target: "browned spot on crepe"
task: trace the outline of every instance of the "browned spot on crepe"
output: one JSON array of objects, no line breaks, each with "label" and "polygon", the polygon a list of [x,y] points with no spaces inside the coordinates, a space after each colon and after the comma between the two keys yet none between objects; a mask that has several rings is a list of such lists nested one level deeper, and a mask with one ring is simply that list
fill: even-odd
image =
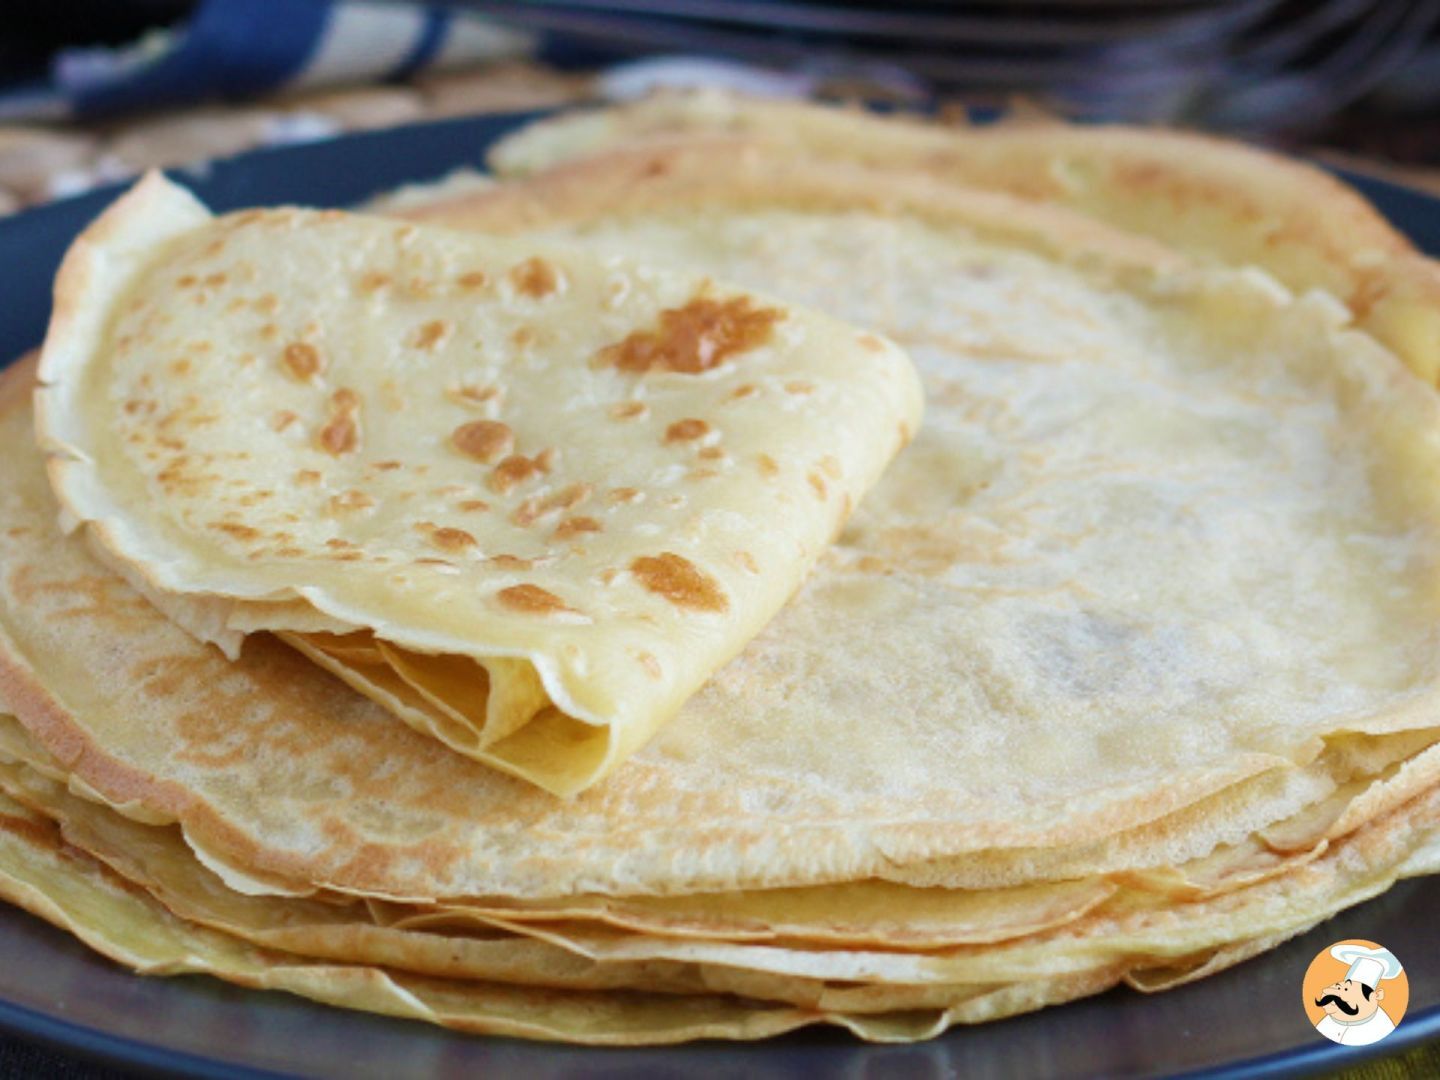
[{"label": "browned spot on crepe", "polygon": [[352,390],[342,388],[333,394],[331,400],[331,418],[319,434],[319,442],[322,448],[333,455],[338,456],[350,453],[358,448],[360,439],[358,416],[360,405],[359,396]]},{"label": "browned spot on crepe", "polygon": [[324,372],[326,364],[319,350],[314,345],[304,342],[295,342],[286,346],[282,354],[282,362],[291,375],[300,381],[309,381]]},{"label": "browned spot on crepe", "polygon": [[657,556],[641,556],[632,561],[630,568],[643,587],[679,607],[697,611],[722,612],[728,609],[728,600],[719,583],[684,557],[670,552],[664,552]]},{"label": "browned spot on crepe", "polygon": [[491,386],[462,385],[447,391],[447,396],[458,403],[469,406],[478,406],[499,398],[502,392],[499,387]]},{"label": "browned spot on crepe", "polygon": [[618,343],[602,349],[597,358],[599,362],[629,372],[644,373],[656,370],[695,374],[710,370],[731,357],[758,347],[769,339],[783,313],[777,309],[755,307],[747,296],[721,301],[698,295],[683,307],[661,311],[657,329],[637,330]]},{"label": "browned spot on crepe", "polygon": [[648,413],[648,406],[643,402],[631,400],[615,404],[610,407],[609,414],[614,420],[625,420],[639,418]]},{"label": "browned spot on crepe", "polygon": [[236,539],[249,541],[259,538],[261,534],[257,529],[239,523],[223,522],[211,522],[210,527],[215,530],[222,532]]},{"label": "browned spot on crepe", "polygon": [[701,438],[708,434],[711,429],[709,424],[703,420],[695,418],[686,418],[670,424],[666,429],[664,441],[668,443],[690,441]]},{"label": "browned spot on crepe", "polygon": [[545,501],[546,507],[567,510],[581,504],[591,496],[593,489],[589,484],[583,482],[571,484],[550,496]]},{"label": "browned spot on crepe", "polygon": [[500,461],[491,472],[488,483],[491,489],[501,494],[508,493],[520,484],[533,477],[541,471],[540,466],[535,461],[522,455],[512,455]]},{"label": "browned spot on crepe", "polygon": [[427,351],[432,351],[442,346],[453,331],[452,325],[446,321],[437,319],[425,323],[416,330],[412,342],[415,347]]},{"label": "browned spot on crepe", "polygon": [[547,261],[537,256],[528,259],[511,268],[509,272],[510,281],[518,292],[536,299],[541,299],[556,292],[561,286],[559,271]]},{"label": "browned spot on crepe", "polygon": [[603,526],[599,521],[591,517],[581,516],[564,519],[556,528],[554,532],[555,539],[565,539],[584,533],[597,533],[603,531]]},{"label": "browned spot on crepe", "polygon": [[329,500],[328,506],[332,512],[342,512],[367,509],[375,505],[375,500],[365,492],[355,489],[351,489],[334,496]]},{"label": "browned spot on crepe", "polygon": [[485,562],[500,569],[515,570],[528,570],[533,568],[533,562],[528,559],[508,554],[499,554],[489,558]]},{"label": "browned spot on crepe", "polygon": [[429,539],[435,546],[448,551],[460,551],[477,546],[477,541],[473,535],[461,529],[450,527],[439,527],[432,530],[429,535]]},{"label": "browned spot on crepe", "polygon": [[508,425],[497,421],[477,420],[462,425],[456,428],[451,436],[452,442],[458,450],[480,461],[489,463],[509,453],[514,447],[514,435]]},{"label": "browned spot on crepe", "polygon": [[501,589],[496,595],[502,606],[514,611],[541,615],[573,611],[556,595],[540,587],[529,584],[522,584]]}]

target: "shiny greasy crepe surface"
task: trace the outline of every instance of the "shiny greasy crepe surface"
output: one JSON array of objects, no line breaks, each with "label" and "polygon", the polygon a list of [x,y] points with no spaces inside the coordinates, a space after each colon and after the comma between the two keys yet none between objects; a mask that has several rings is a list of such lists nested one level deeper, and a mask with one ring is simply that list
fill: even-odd
[{"label": "shiny greasy crepe surface", "polygon": [[[804,884],[884,873],[977,884],[1054,868],[1056,845],[1135,866],[1127,836],[1166,815],[1195,814],[1144,839],[1147,865],[1167,865],[1280,819],[1316,797],[1235,786],[1319,754],[1327,732],[1434,727],[1435,400],[1392,357],[1342,326],[1344,313],[1320,299],[1295,301],[1257,274],[1186,274],[1158,255],[1070,217],[923,185],[875,191],[873,177],[827,168],[773,175],[751,159],[681,159],[597,165],[453,211],[455,222],[537,225],[547,215],[575,234],[828,302],[905,340],[927,373],[929,419],[793,604],[611,781],[564,808],[426,752],[350,703],[327,703],[280,651],[261,647],[229,672],[158,619],[107,625],[126,593],[76,545],[57,542],[43,481],[8,496],[10,520],[37,531],[8,540],[13,573],[3,609],[13,707],[48,740],[103,746],[84,779],[111,797],[142,791],[185,818],[190,839],[213,861],[392,895],[655,893]],[[225,727],[206,722],[221,691],[251,705]],[[103,603],[75,604],[78,578],[105,581]],[[8,441],[30,437],[11,417]]]},{"label": "shiny greasy crepe surface", "polygon": [[57,307],[42,358],[38,414],[61,503],[185,628],[235,649],[239,629],[288,631],[418,728],[471,755],[564,794],[585,787],[633,751],[773,615],[920,419],[919,383],[901,352],[868,332],[716,285],[698,274],[647,270],[616,260],[333,212],[255,211],[213,220],[184,190],[151,176],[77,240],[57,281]]}]

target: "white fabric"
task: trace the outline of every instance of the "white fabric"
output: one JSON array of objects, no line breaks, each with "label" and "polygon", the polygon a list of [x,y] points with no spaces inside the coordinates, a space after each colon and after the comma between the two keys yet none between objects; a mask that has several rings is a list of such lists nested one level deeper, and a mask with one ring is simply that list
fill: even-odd
[{"label": "white fabric", "polygon": [[1387,948],[1373,948],[1356,944],[1340,944],[1331,948],[1331,956],[1350,965],[1346,978],[1355,979],[1373,988],[1382,980],[1396,977],[1403,970],[1399,961]]},{"label": "white fabric", "polygon": [[364,80],[378,72],[385,72],[397,66],[411,53],[425,25],[423,12],[387,5],[355,3],[339,5],[331,10],[324,35],[315,51],[289,85],[294,88]]},{"label": "white fabric", "polygon": [[1374,957],[1362,956],[1352,962],[1346,976],[1347,980],[1357,981],[1373,990],[1378,983],[1384,976],[1385,966],[1382,961]]},{"label": "white fabric", "polygon": [[1382,1039],[1394,1030],[1395,1026],[1383,1009],[1379,1009],[1365,1021],[1349,1022],[1340,1021],[1327,1015],[1316,1026],[1317,1031],[1334,1042],[1346,1045],[1370,1045]]}]

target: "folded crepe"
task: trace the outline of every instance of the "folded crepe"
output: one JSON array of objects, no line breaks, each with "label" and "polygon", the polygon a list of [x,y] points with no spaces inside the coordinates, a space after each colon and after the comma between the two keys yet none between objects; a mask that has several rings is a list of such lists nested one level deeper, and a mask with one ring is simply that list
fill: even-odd
[{"label": "folded crepe", "polygon": [[[108,800],[138,799],[180,820],[193,847],[238,890],[273,891],[285,882],[394,899],[661,895],[813,885],[872,877],[980,888],[1177,864],[1248,836],[1331,794],[1303,768],[1343,739],[1434,729],[1440,678],[1434,647],[1440,401],[1328,297],[1295,297],[1254,271],[1192,270],[1174,253],[1062,212],[918,180],[877,186],[872,172],[688,152],[615,156],[450,207],[451,219],[631,251],[832,304],[907,341],[929,382],[929,418],[793,603],[607,783],[562,807],[336,695],[287,650],[257,639],[233,665],[197,646],[96,565],[79,541],[60,542],[44,477],[19,471],[8,495],[24,534],[5,538],[7,564],[24,569],[0,599],[5,688],[16,712],[47,745],[69,742],[65,763]],[[100,590],[104,604],[76,604],[79,588]],[[11,417],[8,439],[22,445],[30,434]]]},{"label": "folded crepe", "polygon": [[[233,663],[196,643],[59,525],[25,402],[25,368],[0,382],[0,451],[13,466],[0,500],[0,695],[29,735],[0,723],[0,787],[39,821],[0,820],[0,890],[143,971],[192,970],[464,1028],[596,1042],[757,1036],[826,1021],[873,1039],[911,1039],[1129,983],[1150,990],[1201,977],[1259,952],[1406,876],[1440,869],[1440,659],[1435,643],[1440,405],[1432,391],[1327,295],[1296,296],[1259,271],[1197,268],[1165,245],[1074,215],[929,177],[689,143],[619,151],[479,195],[402,209],[439,222],[710,275],[841,313],[904,342],[923,371],[928,418],[789,606],[608,781],[565,803],[443,748],[261,633]],[[59,858],[54,834],[79,851]]]},{"label": "folded crepe", "polygon": [[104,557],[185,629],[237,656],[243,634],[271,630],[421,730],[464,754],[564,795],[586,788],[638,748],[775,614],[920,420],[919,383],[903,354],[873,334],[684,272],[657,271],[614,259],[334,212],[262,210],[214,218],[186,192],[152,174],[75,241],[56,282],[56,309],[44,348],[37,412],[52,481],[71,525],[83,525]]}]

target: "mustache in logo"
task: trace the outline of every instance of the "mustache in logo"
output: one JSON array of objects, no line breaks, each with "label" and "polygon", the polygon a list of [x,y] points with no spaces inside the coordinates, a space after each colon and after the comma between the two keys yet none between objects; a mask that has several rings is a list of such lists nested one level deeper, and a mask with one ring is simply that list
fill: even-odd
[{"label": "mustache in logo", "polygon": [[1314,1002],[1317,1007],[1323,1007],[1328,1003],[1334,1003],[1340,1010],[1348,1015],[1353,1015],[1357,1014],[1359,1010],[1358,1006],[1353,1006],[1349,1004],[1335,994],[1325,994]]}]

